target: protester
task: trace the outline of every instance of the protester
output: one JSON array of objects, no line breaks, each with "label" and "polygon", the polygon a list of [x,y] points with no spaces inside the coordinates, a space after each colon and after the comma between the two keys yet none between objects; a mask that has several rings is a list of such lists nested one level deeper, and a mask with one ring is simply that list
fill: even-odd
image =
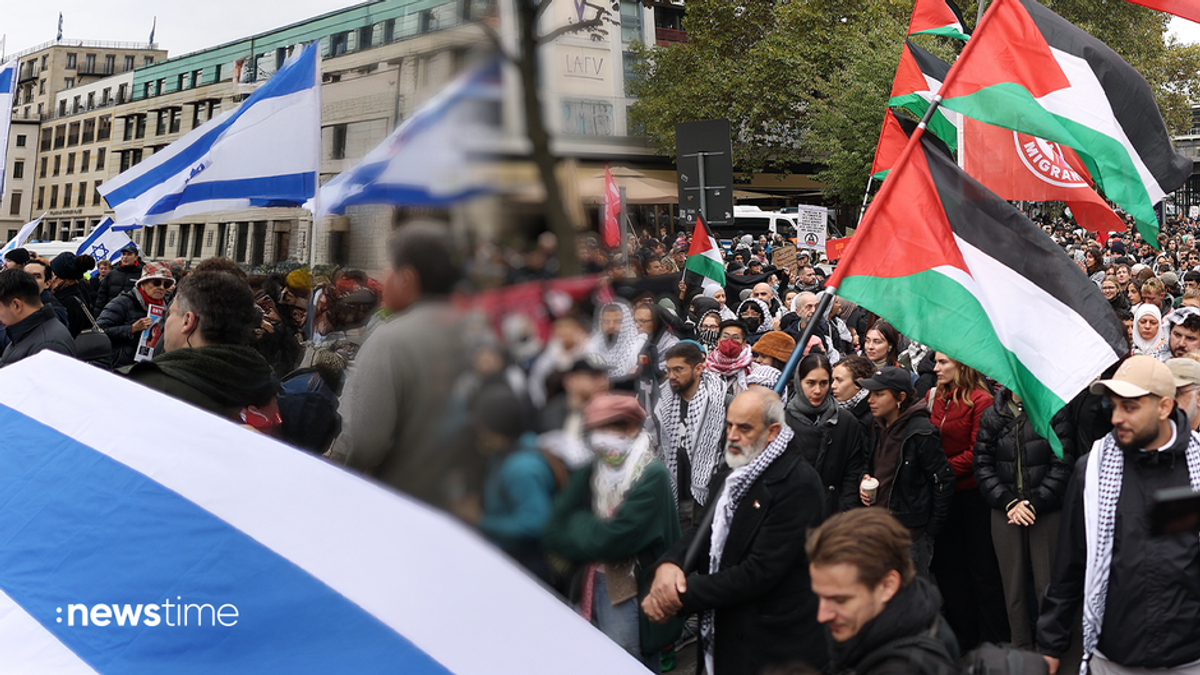
[{"label": "protester", "polygon": [[343,417],[342,430],[327,454],[332,461],[369,474],[384,483],[431,504],[446,507],[454,490],[448,477],[453,458],[445,433],[450,411],[445,409],[452,385],[465,368],[461,318],[447,299],[458,276],[452,257],[453,248],[446,224],[417,220],[397,228],[386,242],[390,267],[384,279],[384,302],[397,315],[374,331],[363,346],[347,379],[339,410]]},{"label": "protester", "polygon": [[88,278],[87,284],[89,291],[89,297],[94,298],[97,296],[100,284],[107,275],[112,270],[112,262],[106,259],[100,259],[95,262],[96,265],[95,270]]},{"label": "protester", "polygon": [[150,340],[157,343],[162,329],[161,323],[150,315],[153,306],[161,317],[164,310],[164,298],[175,282],[166,263],[159,262],[141,266],[142,274],[134,288],[122,292],[111,300],[97,319],[97,325],[107,333],[113,345],[113,368],[119,368],[133,364],[143,331],[153,328]]},{"label": "protester", "polygon": [[725,402],[726,408],[732,401],[733,397],[745,390],[749,385],[748,379],[755,367],[752,356],[751,348],[745,343],[748,332],[742,320],[725,320],[720,324],[717,348],[709,352],[706,359],[706,369],[721,378],[725,393]]},{"label": "protester", "polygon": [[1190,429],[1194,432],[1200,429],[1200,398],[1196,395],[1200,386],[1200,363],[1195,356],[1169,359],[1165,362],[1175,379],[1175,383],[1177,388],[1175,398],[1178,409],[1184,412],[1187,417]]},{"label": "protester", "polygon": [[634,311],[634,320],[638,333],[645,335],[645,345],[642,350],[648,352],[651,357],[650,362],[655,364],[659,374],[666,371],[666,352],[680,340],[672,331],[668,324],[666,315],[667,310],[656,304],[645,303],[638,306]]},{"label": "protester", "polygon": [[69,326],[69,317],[67,309],[55,298],[49,287],[55,279],[49,262],[41,258],[33,258],[24,267],[25,271],[33,276],[39,288],[40,297],[43,304],[51,307],[59,321],[65,326]]},{"label": "protester", "polygon": [[935,586],[916,573],[909,551],[912,544],[909,529],[879,509],[859,509],[835,515],[808,535],[807,548],[813,591],[819,599],[819,621],[826,625],[832,644],[831,672],[864,675],[952,675],[958,673],[958,646],[952,630],[939,613],[942,598]]},{"label": "protester", "polygon": [[[236,422],[270,433],[276,432],[281,423],[275,397],[275,380],[270,366],[249,344],[260,318],[249,287],[241,278],[219,272],[203,272],[189,275],[176,291],[162,329],[163,353],[150,360],[133,364],[121,370],[129,379]],[[146,267],[145,274],[168,272],[164,263],[152,263]]]},{"label": "protester", "polygon": [[939,434],[943,450],[955,475],[955,489],[945,523],[935,541],[936,554],[931,565],[931,570],[944,597],[944,613],[964,650],[972,649],[982,642],[1003,643],[1011,640],[1006,618],[1003,587],[996,555],[990,534],[991,513],[977,486],[973,470],[974,450],[983,413],[992,406],[993,400],[981,375],[977,371],[939,352],[935,355],[937,384],[930,394],[930,417]]},{"label": "protester", "polygon": [[702,314],[698,323],[697,339],[704,348],[707,353],[711,353],[716,347],[719,340],[720,328],[722,320],[720,312],[715,310],[709,310]]},{"label": "protester", "polygon": [[875,371],[874,365],[867,358],[860,356],[849,356],[841,360],[833,369],[831,384],[831,389],[838,406],[851,412],[863,430],[865,440],[872,438],[874,423],[868,399],[869,390],[859,387],[856,381],[869,378]]},{"label": "protester", "polygon": [[[928,409],[923,401],[915,400],[909,373],[897,367],[885,366],[869,378],[858,380],[857,385],[871,392],[868,398],[875,421],[874,444],[868,451],[865,474],[859,490],[862,503],[869,506],[876,505],[885,508],[911,531],[912,537],[912,558],[919,575],[928,576],[930,563],[934,555],[934,541],[946,520],[954,492],[954,472],[947,460],[937,430],[930,421]],[[876,484],[874,495],[862,486],[869,484],[868,478]]]},{"label": "protester", "polygon": [[[130,244],[121,250],[119,264],[115,265],[100,282],[95,295],[94,313],[98,315],[107,307],[108,303],[126,291],[131,291],[139,282],[143,275],[143,264],[139,257],[136,245]],[[169,268],[164,265],[169,274]]]},{"label": "protester", "polygon": [[561,378],[562,391],[549,401],[541,410],[538,428],[541,433],[560,432],[556,437],[555,450],[571,470],[582,468],[592,457],[583,444],[583,410],[594,397],[607,393],[610,385],[607,373],[607,364],[597,354],[585,354],[574,362]]},{"label": "protester", "polygon": [[900,336],[898,331],[885,321],[879,319],[867,331],[863,345],[863,355],[870,360],[877,369],[885,367],[898,365]]},{"label": "protester", "polygon": [[39,286],[33,276],[21,269],[10,268],[0,271],[0,322],[6,329],[8,343],[0,357],[0,367],[7,366],[42,351],[50,351],[74,357],[76,353],[73,339],[65,326],[58,321],[52,309],[41,302]]},{"label": "protester", "polygon": [[858,486],[865,469],[865,439],[861,427],[850,411],[838,405],[830,390],[832,366],[823,354],[810,354],[799,361],[795,372],[796,394],[786,403],[786,419],[806,460],[818,473],[822,481],[827,514],[832,514],[859,506]]},{"label": "protester", "polygon": [[15,248],[4,253],[4,269],[24,269],[25,265],[33,258],[28,250],[23,248]]},{"label": "protester", "polygon": [[1068,647],[1078,607],[1083,604],[1083,655],[1092,674],[1110,675],[1139,672],[1143,669],[1180,669],[1200,660],[1200,597],[1200,541],[1194,531],[1151,537],[1147,510],[1155,493],[1162,489],[1185,487],[1200,488],[1200,438],[1188,432],[1186,416],[1175,406],[1176,385],[1169,367],[1150,356],[1134,356],[1124,362],[1112,378],[1092,384],[1091,392],[1108,396],[1114,430],[1094,444],[1088,454],[1077,461],[1065,497],[1058,552],[1038,623],[1037,641],[1053,675]]},{"label": "protester", "polygon": [[635,375],[639,364],[639,356],[647,337],[637,331],[632,312],[625,302],[614,302],[601,306],[597,313],[596,330],[592,338],[590,350],[600,355],[608,365],[610,379],[615,382],[629,379]]},{"label": "protester", "polygon": [[[1032,617],[1038,615],[1054,564],[1063,502],[1076,454],[1073,435],[1064,413],[1055,417],[1055,432],[1063,449],[1063,456],[1057,456],[1048,441],[1035,431],[1019,396],[1004,387],[995,395],[993,405],[982,412],[974,452],[975,479],[990,510],[990,533],[1003,584],[1006,610],[1013,644],[1020,649],[1035,650]],[[1028,606],[1030,581],[1036,605]]]},{"label": "protester", "polygon": [[746,341],[748,345],[753,345],[765,334],[771,331],[773,327],[771,320],[772,316],[766,303],[761,300],[751,297],[743,301],[738,307],[737,314],[748,331]]},{"label": "protester", "polygon": [[555,319],[553,323],[553,331],[550,339],[541,353],[534,361],[529,371],[528,382],[530,400],[535,407],[540,408],[546,404],[549,396],[553,396],[557,385],[557,379],[552,384],[551,379],[556,378],[590,352],[590,327],[587,321],[578,314],[569,313]]},{"label": "protester", "polygon": [[62,252],[49,264],[53,272],[50,288],[56,301],[65,309],[68,319],[67,324],[70,334],[74,337],[85,330],[91,329],[93,325],[89,310],[92,306],[90,289],[83,281],[84,275],[96,264],[90,256],[77,256],[70,252]]},{"label": "protester", "polygon": [[[654,570],[653,584],[642,606],[651,621],[662,622],[676,616],[699,612],[705,672],[715,675],[760,672],[765,666],[799,661],[821,671],[828,664],[828,653],[816,621],[817,603],[811,589],[804,549],[805,532],[821,523],[825,515],[819,475],[805,460],[785,420],[782,402],[772,391],[756,386],[736,396],[726,415],[725,463],[710,484],[708,501],[714,504],[712,523],[694,526],[664,555]],[[698,559],[685,559],[694,540],[698,540]]]},{"label": "protester", "polygon": [[1164,321],[1163,332],[1169,334],[1169,351],[1166,357],[1159,355],[1160,361],[1172,357],[1179,358],[1190,352],[1200,349],[1200,309],[1188,307],[1182,307],[1168,314]]},{"label": "protester", "polygon": [[606,393],[591,400],[583,415],[588,443],[596,457],[590,466],[575,473],[565,491],[556,499],[542,539],[547,551],[582,566],[578,602],[580,613],[655,674],[659,671],[660,651],[672,643],[681,631],[680,621],[648,623],[647,618],[664,619],[642,610],[641,600],[648,596],[653,562],[679,540],[680,531],[667,468],[654,457],[649,436],[641,430],[647,415],[633,397]]},{"label": "protester", "polygon": [[1138,355],[1147,355],[1163,361],[1171,357],[1171,351],[1169,345],[1169,333],[1162,325],[1160,310],[1154,305],[1147,302],[1137,306],[1134,315],[1133,354]]}]

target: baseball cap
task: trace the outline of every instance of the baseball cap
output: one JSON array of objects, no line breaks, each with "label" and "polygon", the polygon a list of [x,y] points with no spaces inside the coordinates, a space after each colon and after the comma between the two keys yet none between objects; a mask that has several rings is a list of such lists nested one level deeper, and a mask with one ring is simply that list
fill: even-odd
[{"label": "baseball cap", "polygon": [[1111,379],[1097,381],[1091,385],[1090,392],[1096,395],[1104,395],[1110,392],[1122,398],[1137,398],[1149,395],[1154,395],[1165,398],[1174,398],[1176,391],[1176,380],[1168,366],[1151,356],[1145,355],[1138,355],[1130,358],[1121,365]]},{"label": "baseball cap", "polygon": [[1176,388],[1194,385],[1200,385],[1200,363],[1190,358],[1173,358],[1166,361],[1165,363],[1175,380]]},{"label": "baseball cap", "polygon": [[911,396],[913,392],[911,377],[908,371],[898,367],[886,366],[877,371],[874,375],[869,378],[856,380],[857,385],[870,391],[889,390],[903,392]]}]

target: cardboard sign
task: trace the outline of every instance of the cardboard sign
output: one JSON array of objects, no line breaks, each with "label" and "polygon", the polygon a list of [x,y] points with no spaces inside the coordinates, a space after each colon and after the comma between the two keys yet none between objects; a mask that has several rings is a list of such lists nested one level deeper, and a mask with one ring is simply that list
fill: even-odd
[{"label": "cardboard sign", "polygon": [[785,270],[794,275],[798,272],[797,251],[796,246],[785,246],[774,250],[772,253],[772,262],[777,268]]},{"label": "cardboard sign", "polygon": [[851,241],[851,236],[845,238],[829,240],[826,243],[826,253],[827,257],[830,262],[840,259],[844,251]]}]

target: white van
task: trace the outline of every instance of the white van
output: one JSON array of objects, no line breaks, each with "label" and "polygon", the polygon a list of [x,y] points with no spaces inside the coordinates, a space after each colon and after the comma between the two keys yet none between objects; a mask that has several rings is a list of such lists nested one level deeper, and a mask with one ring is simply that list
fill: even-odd
[{"label": "white van", "polygon": [[764,211],[756,206],[734,206],[734,224],[714,228],[714,235],[720,240],[731,240],[740,233],[751,235],[756,242],[764,233],[770,240],[777,234],[782,235],[786,240],[793,241],[796,236],[796,224],[797,214],[788,214],[771,211]]}]

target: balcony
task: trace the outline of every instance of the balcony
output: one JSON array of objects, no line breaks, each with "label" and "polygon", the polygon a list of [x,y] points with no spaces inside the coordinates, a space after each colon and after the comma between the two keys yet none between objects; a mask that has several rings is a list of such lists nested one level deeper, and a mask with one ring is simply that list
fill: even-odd
[{"label": "balcony", "polygon": [[688,41],[687,31],[656,26],[656,44],[660,46],[667,46],[671,44],[684,43]]}]

